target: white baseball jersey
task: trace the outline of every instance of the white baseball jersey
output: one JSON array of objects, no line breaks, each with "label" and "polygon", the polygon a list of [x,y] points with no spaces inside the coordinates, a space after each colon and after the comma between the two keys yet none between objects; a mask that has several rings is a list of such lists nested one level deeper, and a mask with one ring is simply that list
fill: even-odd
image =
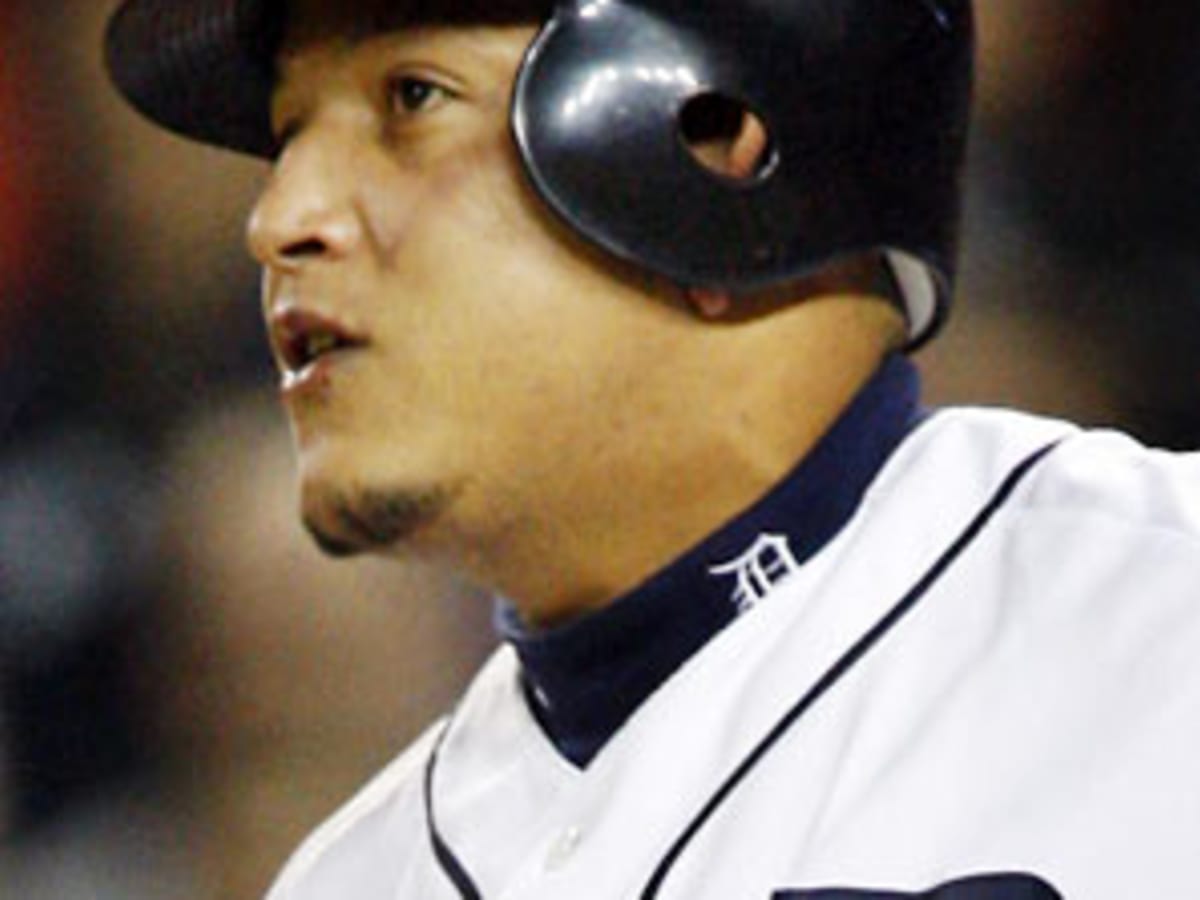
[{"label": "white baseball jersey", "polygon": [[943,900],[1196,900],[1200,893],[1200,456],[1149,451],[1128,438],[1014,413],[954,409],[935,414],[907,437],[878,474],[851,520],[834,539],[699,650],[648,699],[584,770],[562,759],[529,712],[514,652],[497,650],[454,711],[309,839],[282,874],[269,900],[588,900],[842,900],[915,896]]}]

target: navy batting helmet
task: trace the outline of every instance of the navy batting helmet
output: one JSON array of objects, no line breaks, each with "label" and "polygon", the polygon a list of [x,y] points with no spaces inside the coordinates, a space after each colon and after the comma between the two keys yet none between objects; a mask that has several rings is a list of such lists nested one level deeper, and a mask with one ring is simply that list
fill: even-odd
[{"label": "navy batting helmet", "polygon": [[[510,109],[513,134],[530,180],[541,198],[578,233],[611,253],[681,285],[744,292],[797,279],[834,260],[867,252],[885,254],[901,288],[913,343],[932,335],[948,307],[953,281],[960,186],[972,76],[973,34],[970,0],[560,0],[552,4],[528,0],[396,0],[419,17],[496,20],[521,15],[544,23],[525,56]],[[125,0],[110,23],[106,46],[110,75],[127,98],[154,121],[188,137],[265,157],[275,152],[268,112],[275,54],[287,20],[285,0]],[[697,133],[750,115],[768,134],[767,150],[751,176],[736,179],[704,166],[690,147]]]}]

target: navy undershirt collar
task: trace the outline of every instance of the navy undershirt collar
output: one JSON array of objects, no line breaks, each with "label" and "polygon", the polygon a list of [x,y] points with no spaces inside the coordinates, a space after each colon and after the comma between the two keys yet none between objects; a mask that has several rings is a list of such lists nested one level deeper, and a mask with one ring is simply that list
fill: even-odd
[{"label": "navy undershirt collar", "polygon": [[770,584],[804,562],[826,545],[850,519],[866,490],[896,446],[920,418],[918,373],[906,358],[890,356],[820,442],[781,482],[750,508],[623,597],[599,612],[558,628],[538,632],[524,627],[511,604],[497,603],[496,624],[501,637],[513,645],[522,664],[524,682],[531,709],[560,754],[584,768],[643,701],[703,645],[769,590]]}]

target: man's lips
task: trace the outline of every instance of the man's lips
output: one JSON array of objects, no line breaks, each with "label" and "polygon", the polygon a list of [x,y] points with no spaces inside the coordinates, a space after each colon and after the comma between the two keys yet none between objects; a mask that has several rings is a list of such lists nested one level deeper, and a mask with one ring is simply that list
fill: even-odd
[{"label": "man's lips", "polygon": [[269,329],[274,350],[286,377],[296,378],[320,360],[333,354],[361,348],[367,345],[366,337],[351,330],[347,325],[327,315],[293,306],[284,306],[272,313],[269,318]]}]

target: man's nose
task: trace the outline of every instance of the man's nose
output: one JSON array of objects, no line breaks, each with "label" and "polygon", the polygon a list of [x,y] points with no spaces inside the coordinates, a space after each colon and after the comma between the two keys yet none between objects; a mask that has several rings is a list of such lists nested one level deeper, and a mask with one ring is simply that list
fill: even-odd
[{"label": "man's nose", "polygon": [[351,254],[363,237],[363,225],[354,196],[353,140],[348,136],[329,129],[322,131],[315,128],[294,138],[282,154],[252,211],[247,226],[247,240],[251,254],[265,267],[282,272],[295,271],[309,263],[343,258]]}]

